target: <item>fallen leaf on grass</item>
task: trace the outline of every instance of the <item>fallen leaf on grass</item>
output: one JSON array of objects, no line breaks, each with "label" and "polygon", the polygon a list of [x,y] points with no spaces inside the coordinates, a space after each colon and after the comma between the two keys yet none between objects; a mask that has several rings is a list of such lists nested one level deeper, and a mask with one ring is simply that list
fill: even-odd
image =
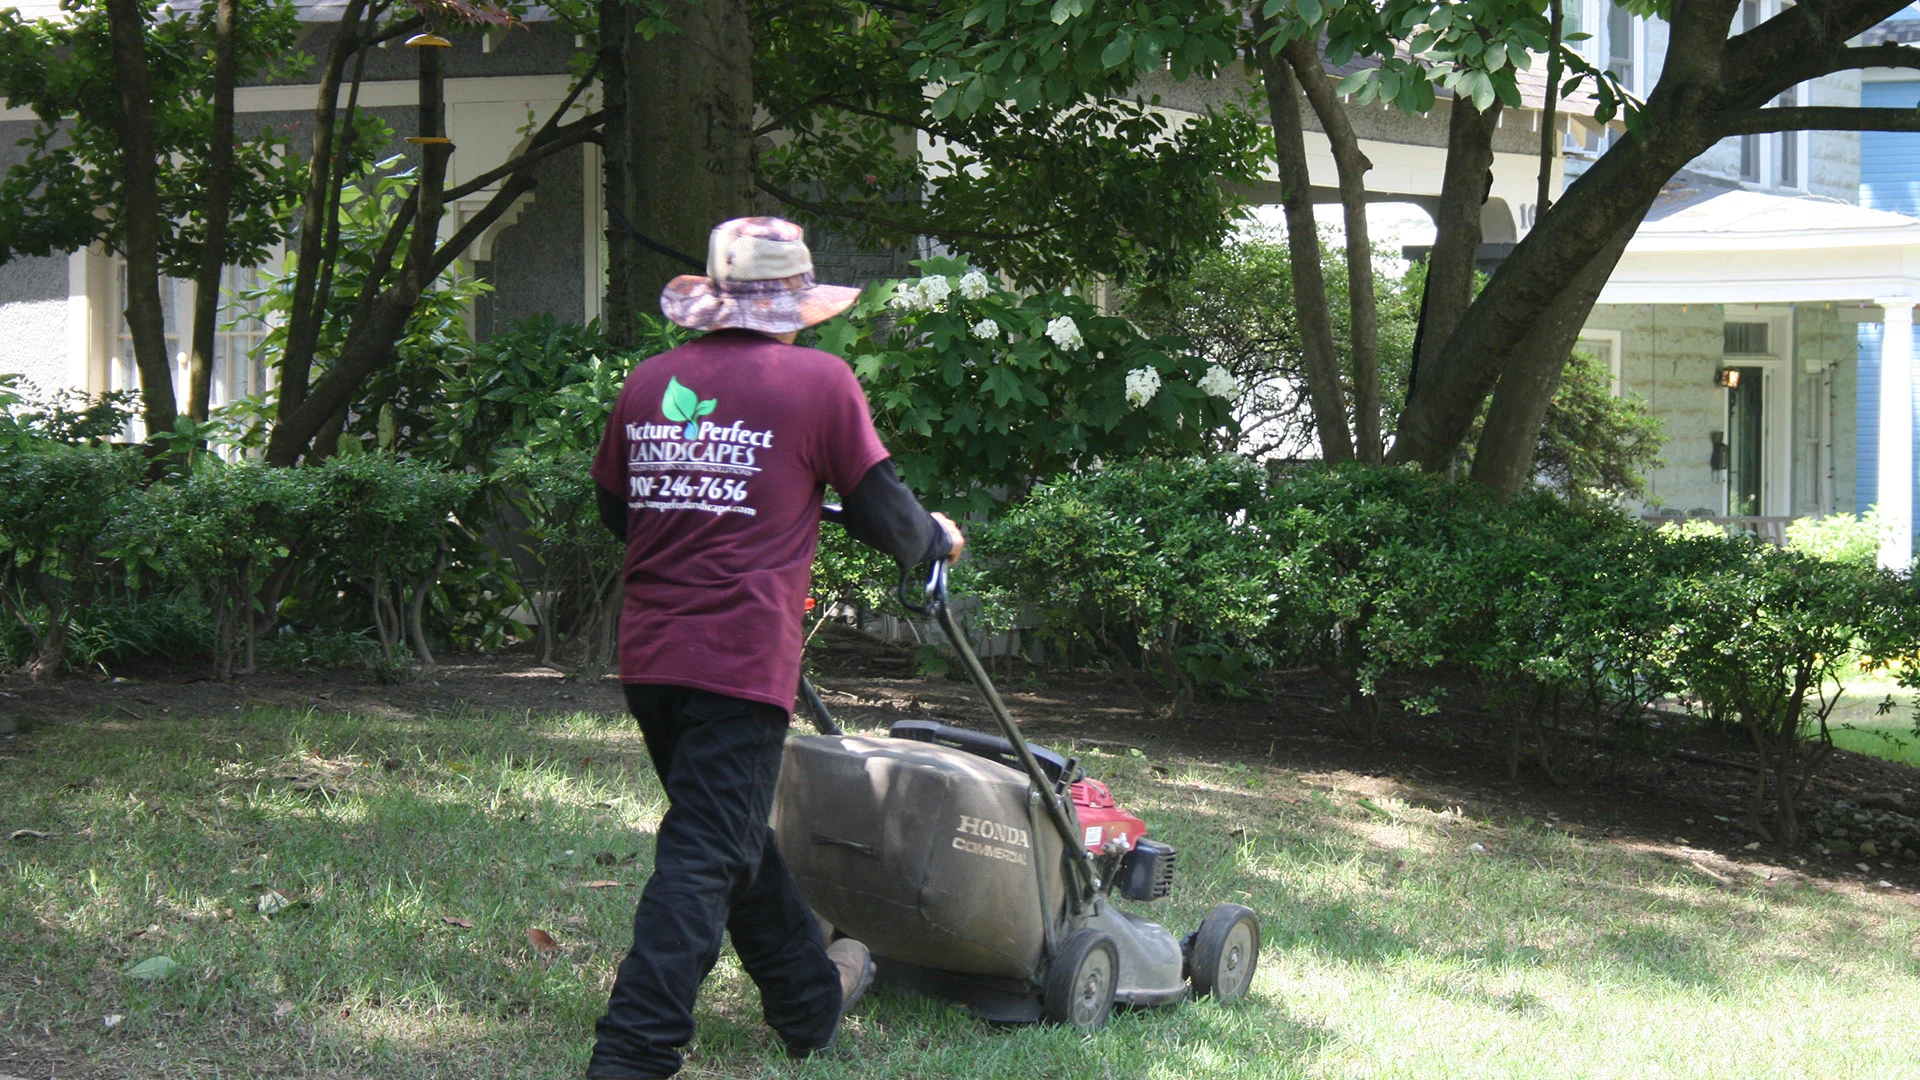
[{"label": "fallen leaf on grass", "polygon": [[8,834],[7,841],[13,841],[25,839],[51,839],[51,834],[38,830],[25,828],[15,830]]},{"label": "fallen leaf on grass", "polygon": [[561,950],[561,946],[548,932],[538,928],[528,928],[527,937],[529,941],[543,960],[550,961],[557,957]]},{"label": "fallen leaf on grass", "polygon": [[276,1002],[272,1014],[275,1019],[281,1019],[291,1014],[295,1009],[294,1003],[283,1000]]},{"label": "fallen leaf on grass", "polygon": [[264,916],[271,916],[283,911],[292,906],[292,902],[285,893],[280,890],[271,888],[259,895],[257,902],[257,910]]},{"label": "fallen leaf on grass", "polygon": [[148,981],[158,981],[168,979],[179,971],[181,966],[169,956],[159,955],[148,959],[129,969],[127,973],[130,977]]},{"label": "fallen leaf on grass", "polygon": [[583,889],[593,890],[622,887],[624,883],[614,880],[601,879],[583,882],[579,887]]},{"label": "fallen leaf on grass", "polygon": [[461,918],[448,916],[444,916],[440,919],[443,923],[460,929],[471,929],[475,926],[471,921]]},{"label": "fallen leaf on grass", "polygon": [[119,1014],[110,1014],[103,1017],[102,1021],[105,1028],[111,1030],[119,1026],[123,1021],[124,1017]]},{"label": "fallen leaf on grass", "polygon": [[1384,818],[1391,818],[1390,812],[1368,799],[1363,797],[1358,800],[1356,805],[1362,809],[1379,815]]}]

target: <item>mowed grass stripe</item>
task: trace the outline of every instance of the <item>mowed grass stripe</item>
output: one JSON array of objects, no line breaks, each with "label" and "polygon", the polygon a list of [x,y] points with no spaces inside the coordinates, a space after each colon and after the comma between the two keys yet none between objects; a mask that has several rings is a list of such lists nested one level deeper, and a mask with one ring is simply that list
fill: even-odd
[{"label": "mowed grass stripe", "polygon": [[[87,722],[31,731],[0,760],[0,833],[30,827],[53,835],[0,845],[0,1073],[42,1060],[83,1060],[105,1076],[578,1077],[651,857],[651,832],[665,806],[630,721],[589,715],[369,715],[261,710],[196,720]],[[1183,935],[1218,901],[1246,902],[1261,913],[1267,946],[1248,1002],[1125,1012],[1091,1039],[1052,1028],[990,1028],[934,1001],[879,993],[850,1020],[841,1056],[805,1066],[804,1076],[881,1078],[1026,1077],[1909,1077],[1920,1054],[1920,917],[1908,896],[1837,891],[1697,853],[1643,850],[1527,822],[1488,821],[1257,764],[1082,752],[1091,771],[1181,853],[1174,895],[1150,910]],[[749,982],[725,953],[706,989],[686,1076],[788,1076]],[[171,979],[141,982],[127,970],[160,954],[182,965]],[[547,930],[562,948],[549,958],[528,941],[528,928]],[[274,889],[288,906],[263,915],[259,898]]]}]

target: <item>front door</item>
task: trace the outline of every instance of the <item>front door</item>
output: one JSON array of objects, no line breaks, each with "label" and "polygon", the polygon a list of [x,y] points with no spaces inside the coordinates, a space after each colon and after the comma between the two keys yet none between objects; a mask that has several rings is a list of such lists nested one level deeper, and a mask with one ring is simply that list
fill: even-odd
[{"label": "front door", "polygon": [[1765,445],[1763,437],[1765,371],[1758,367],[1739,367],[1737,384],[1727,389],[1727,435],[1729,458],[1726,514],[1730,516],[1757,516],[1762,513],[1764,484],[1763,467]]}]

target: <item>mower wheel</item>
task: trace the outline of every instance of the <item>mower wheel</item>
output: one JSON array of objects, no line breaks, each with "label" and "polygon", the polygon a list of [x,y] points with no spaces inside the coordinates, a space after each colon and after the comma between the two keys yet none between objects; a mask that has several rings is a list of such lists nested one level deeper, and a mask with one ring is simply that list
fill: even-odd
[{"label": "mower wheel", "polygon": [[1091,1031],[1104,1025],[1111,1011],[1118,971],[1117,949],[1112,939],[1105,932],[1084,927],[1068,936],[1053,959],[1045,978],[1043,994],[1043,1014],[1048,1021],[1068,1025],[1080,1031]]},{"label": "mower wheel", "polygon": [[1239,1001],[1248,991],[1256,968],[1261,938],[1257,916],[1252,910],[1242,905],[1227,903],[1217,906],[1203,921],[1194,937],[1189,964],[1192,987],[1196,996],[1211,996],[1224,1004]]}]

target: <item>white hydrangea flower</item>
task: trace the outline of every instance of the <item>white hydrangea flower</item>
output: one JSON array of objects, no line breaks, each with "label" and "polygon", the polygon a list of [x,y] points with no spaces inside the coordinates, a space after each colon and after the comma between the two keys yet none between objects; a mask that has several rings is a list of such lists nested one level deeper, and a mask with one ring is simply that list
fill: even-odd
[{"label": "white hydrangea flower", "polygon": [[923,277],[918,288],[922,306],[929,309],[937,308],[945,302],[953,290],[951,280],[944,276]]},{"label": "white hydrangea flower", "polygon": [[1198,384],[1199,389],[1211,396],[1223,398],[1231,398],[1237,395],[1239,388],[1237,381],[1225,368],[1219,365],[1211,365]]},{"label": "white hydrangea flower", "polygon": [[1060,349],[1073,350],[1084,347],[1084,341],[1073,319],[1069,316],[1062,316],[1049,321],[1044,331]]},{"label": "white hydrangea flower", "polygon": [[1128,372],[1125,381],[1125,394],[1130,405],[1135,408],[1143,407],[1160,389],[1162,382],[1159,372],[1152,367],[1144,367]]},{"label": "white hydrangea flower", "polygon": [[984,273],[976,269],[971,269],[959,279],[958,290],[965,299],[977,300],[987,297],[992,291],[992,283]]},{"label": "white hydrangea flower", "polygon": [[971,327],[971,335],[984,340],[998,340],[1002,334],[1001,326],[994,320],[989,318],[981,320]]},{"label": "white hydrangea flower", "polygon": [[904,280],[896,283],[895,289],[887,304],[890,308],[910,311],[920,309],[922,305],[917,283]]}]

